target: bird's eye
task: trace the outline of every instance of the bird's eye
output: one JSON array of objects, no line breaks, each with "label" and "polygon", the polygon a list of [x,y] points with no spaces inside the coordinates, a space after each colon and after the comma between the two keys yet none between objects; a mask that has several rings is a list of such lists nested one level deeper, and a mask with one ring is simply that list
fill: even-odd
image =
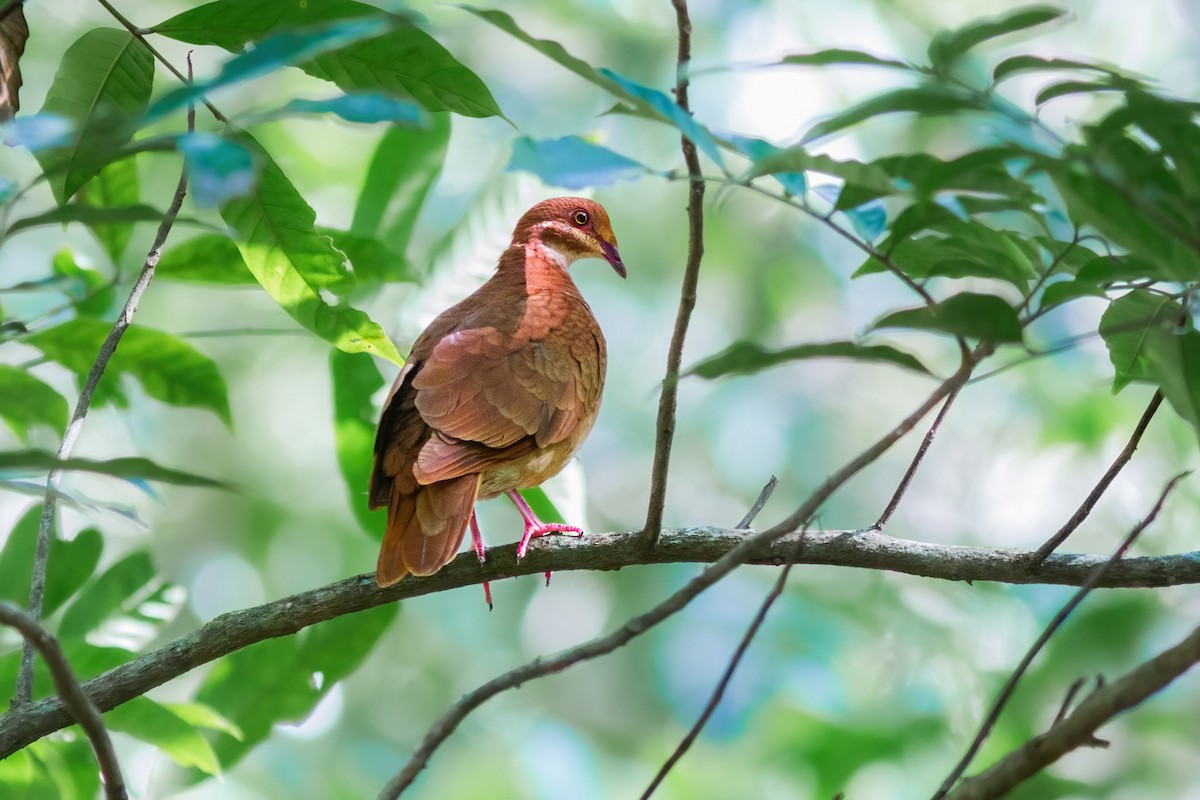
[{"label": "bird's eye", "polygon": [[574,223],[579,226],[585,226],[589,221],[589,216],[584,210],[579,210],[574,213],[573,218]]}]

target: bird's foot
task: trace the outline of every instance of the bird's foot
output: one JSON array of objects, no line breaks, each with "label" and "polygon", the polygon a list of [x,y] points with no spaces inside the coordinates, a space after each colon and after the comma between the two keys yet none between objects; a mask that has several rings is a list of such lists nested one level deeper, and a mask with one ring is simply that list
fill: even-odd
[{"label": "bird's foot", "polygon": [[578,527],[559,523],[543,523],[539,521],[534,524],[527,522],[522,539],[518,545],[516,555],[518,562],[524,558],[527,552],[529,544],[532,539],[552,534],[566,535],[581,538],[584,534],[582,529]]},{"label": "bird's foot", "polygon": [[[486,561],[486,555],[487,549],[483,542],[482,537],[475,514],[472,512],[469,522],[469,526],[472,534],[472,543],[480,564],[481,570]],[[489,611],[493,610],[493,604],[489,581],[484,580],[483,585],[485,600],[489,608]]]}]

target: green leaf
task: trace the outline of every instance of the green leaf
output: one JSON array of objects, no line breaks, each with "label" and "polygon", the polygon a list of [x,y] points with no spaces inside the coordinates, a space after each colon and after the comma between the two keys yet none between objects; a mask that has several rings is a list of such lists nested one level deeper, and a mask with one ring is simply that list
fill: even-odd
[{"label": "green leaf", "polygon": [[954,30],[943,31],[936,35],[930,45],[928,53],[931,63],[936,68],[943,68],[951,64],[977,45],[994,38],[1047,23],[1065,15],[1065,10],[1051,6],[1037,5],[1016,9],[1001,16],[979,20]]},{"label": "green leaf", "polygon": [[40,503],[30,506],[20,517],[11,530],[0,552],[0,599],[11,601],[24,609],[28,603],[31,578],[35,554],[36,542],[42,507]]},{"label": "green leaf", "polygon": [[205,678],[197,699],[237,726],[243,734],[241,740],[225,734],[217,734],[213,745],[223,767],[229,769],[251,749],[269,736],[276,723],[302,721],[334,685],[355,671],[370,652],[399,611],[399,604],[390,604],[333,619],[305,629],[295,636],[263,641],[233,653],[217,662]]},{"label": "green leaf", "polygon": [[429,129],[419,130],[392,127],[381,137],[369,163],[355,207],[350,232],[358,236],[379,238],[398,253],[406,253],[413,228],[425,198],[441,171],[449,140],[451,124],[449,114],[434,114]]},{"label": "green leaf", "polygon": [[352,268],[355,287],[371,286],[394,281],[415,281],[416,277],[411,266],[405,258],[390,249],[377,239],[359,236],[347,232],[318,226],[317,231],[321,234],[330,238],[336,248],[347,256]]},{"label": "green leaf", "polygon": [[1175,300],[1144,290],[1134,290],[1113,301],[1102,316],[1098,330],[1107,347],[1115,370],[1113,393],[1117,392],[1133,381],[1153,381],[1154,377],[1147,352],[1147,343],[1160,331],[1174,330],[1183,319],[1182,309]]},{"label": "green leaf", "polygon": [[184,158],[189,170],[189,182],[194,201],[199,207],[214,207],[229,199],[246,195],[252,191],[258,178],[259,165],[250,151],[242,145],[211,134],[201,133],[187,133],[179,139],[178,147]]},{"label": "green leaf", "polygon": [[225,62],[213,78],[181,87],[170,92],[150,106],[144,117],[144,125],[156,121],[223,88],[270,74],[285,66],[297,65],[331,51],[361,45],[364,39],[379,37],[397,24],[397,19],[382,15],[374,15],[295,30],[285,30],[271,34],[257,42],[254,48]]},{"label": "green leaf", "polygon": [[786,55],[779,63],[783,64],[821,67],[835,65],[859,65],[876,66],[912,70],[910,66],[900,61],[878,57],[862,51],[849,49],[832,48],[810,53]]},{"label": "green leaf", "polygon": [[1179,415],[1200,433],[1200,332],[1193,330],[1169,330],[1160,327],[1153,330],[1147,340],[1147,355],[1151,373],[1166,398]]},{"label": "green leaf", "polygon": [[764,175],[776,175],[790,173],[815,172],[841,178],[847,187],[854,187],[859,201],[895,193],[897,189],[887,172],[877,166],[849,160],[840,161],[823,154],[817,155],[811,154],[802,146],[798,145],[780,150],[768,151],[756,159],[746,177],[750,179]]},{"label": "green leaf", "polygon": [[116,562],[83,589],[70,604],[65,611],[57,632],[60,639],[82,639],[84,635],[95,630],[111,616],[125,610],[147,586],[156,581],[156,574],[148,550],[136,550]]},{"label": "green leaf", "polygon": [[697,123],[691,114],[687,112],[666,94],[634,82],[608,69],[600,68],[599,73],[619,86],[624,94],[632,97],[649,108],[661,118],[676,128],[701,151],[720,167],[724,168],[724,162],[716,143],[707,129]]},{"label": "green leaf", "polygon": [[1124,281],[1152,280],[1159,281],[1169,281],[1175,278],[1155,264],[1134,256],[1126,255],[1122,256],[1093,256],[1078,270],[1077,277],[1080,281],[1088,281],[1098,285]]},{"label": "green leaf", "polygon": [[[756,164],[783,151],[781,147],[760,139],[733,135],[725,137],[735,149]],[[807,181],[803,171],[795,172],[772,172],[772,177],[784,188],[788,195],[803,198],[807,190]],[[805,161],[810,164],[812,157],[804,153]]]},{"label": "green leaf", "polygon": [[201,235],[170,246],[162,254],[156,273],[159,278],[184,282],[232,286],[258,286],[256,279],[246,266],[237,244],[228,235],[215,233]]},{"label": "green leaf", "polygon": [[219,481],[176,469],[161,466],[148,459],[137,457],[125,457],[106,460],[97,460],[75,457],[60,460],[52,453],[42,450],[0,452],[0,469],[46,472],[52,469],[89,472],[127,479],[149,479],[179,485],[230,489],[229,485]]},{"label": "green leaf", "polygon": [[389,122],[401,127],[414,128],[423,128],[426,116],[418,105],[377,92],[364,92],[347,94],[321,100],[294,99],[278,109],[255,115],[244,123],[259,123],[294,116],[333,114],[348,122],[366,124]]},{"label": "green leaf", "polygon": [[58,202],[63,205],[100,170],[96,160],[103,153],[116,151],[132,137],[136,121],[148,106],[153,82],[153,56],[144,43],[125,30],[98,28],[86,32],[66,50],[40,113],[57,115],[75,123],[75,134],[64,148],[36,152],[35,156],[49,176],[49,183]]},{"label": "green leaf", "polygon": [[782,364],[796,360],[814,358],[844,358],[872,362],[888,363],[928,375],[932,373],[915,357],[889,345],[873,345],[844,341],[800,345],[777,350],[764,348],[754,342],[738,341],[725,350],[698,363],[685,371],[683,375],[696,375],[710,380],[732,374],[752,374]]},{"label": "green leaf", "polygon": [[[110,399],[119,398],[119,377],[125,373],[134,377],[150,397],[172,405],[211,410],[227,424],[231,423],[226,386],[214,362],[191,345],[169,333],[135,324],[126,330],[115,353],[110,360],[98,387],[105,387]],[[63,365],[83,379],[91,368],[111,328],[110,324],[96,319],[77,318],[26,337],[24,342],[37,348],[49,359]]]},{"label": "green leaf", "polygon": [[1018,55],[1003,60],[993,69],[993,82],[998,83],[1014,75],[1026,72],[1037,71],[1052,71],[1075,70],[1098,72],[1116,76],[1122,73],[1112,68],[1099,64],[1060,58],[1046,58],[1029,55]]},{"label": "green leaf", "polygon": [[977,149],[955,159],[943,160],[927,153],[915,153],[878,159],[871,164],[885,171],[891,178],[911,185],[913,193],[920,197],[928,197],[943,191],[960,191],[1001,195],[1010,199],[1020,198],[1030,205],[1040,200],[1028,183],[1011,175],[1005,165],[1023,154],[1019,150],[1003,147]]},{"label": "green leaf", "polygon": [[220,732],[239,740],[243,739],[244,735],[238,726],[218,713],[214,709],[199,703],[161,703],[161,705],[192,726]]},{"label": "green leaf", "polygon": [[590,187],[608,186],[618,181],[634,179],[648,172],[647,168],[638,162],[576,136],[570,136],[551,140],[534,140],[528,137],[520,137],[514,142],[512,158],[506,168],[507,171],[525,171],[537,175],[544,183],[574,190]]},{"label": "green leaf", "polygon": [[52,388],[26,371],[12,366],[0,364],[0,416],[23,442],[28,442],[28,429],[35,425],[44,425],[59,433],[65,429],[68,416],[68,405],[65,399]]},{"label": "green leaf", "polygon": [[[393,28],[382,34],[335,50],[298,65],[314,77],[331,81],[347,92],[381,92],[412,97],[429,111],[450,111],[472,117],[504,116],[483,82],[430,36],[401,17],[391,17]],[[155,27],[156,32],[188,43],[216,45],[234,52],[277,31],[308,27],[327,22],[380,14],[379,8],[347,0],[299,3],[289,0],[218,0],[183,13]]]},{"label": "green leaf", "polygon": [[1197,106],[1194,102],[1172,100],[1142,91],[1129,90],[1126,96],[1127,112],[1143,133],[1154,139],[1159,145],[1163,155],[1169,157],[1172,168],[1171,174],[1177,178],[1189,200],[1186,204],[1189,210],[1195,211],[1195,199],[1200,196],[1200,128],[1196,122]]},{"label": "green leaf", "polygon": [[[140,189],[138,173],[135,160],[131,157],[115,161],[103,167],[93,180],[80,191],[80,200],[88,205],[108,209],[136,206],[140,199]],[[92,226],[93,232],[114,264],[119,263],[134,229],[132,221],[112,224],[97,224]]]},{"label": "green leaf", "polygon": [[[166,213],[146,204],[115,207],[101,207],[74,203],[70,203],[36,215],[17,220],[8,229],[7,234],[11,235],[22,230],[38,226],[79,222],[94,228],[105,225],[115,225],[125,223],[145,222],[160,223]],[[186,217],[177,217],[177,224],[205,225],[197,220]]]},{"label": "green leaf", "polygon": [[111,730],[129,735],[153,745],[182,767],[194,767],[210,775],[217,775],[220,771],[216,756],[210,744],[192,724],[177,714],[169,707],[143,696],[136,697],[106,713],[104,719],[106,726]]},{"label": "green leaf", "polygon": [[46,585],[43,606],[43,616],[48,617],[74,595],[93,575],[103,550],[103,538],[96,528],[88,528],[80,531],[70,542],[56,536],[51,539],[47,567]]},{"label": "green leaf", "polygon": [[[906,239],[891,247],[891,261],[910,277],[918,279],[933,277],[959,278],[980,277],[1007,281],[1023,291],[1036,272],[1029,254],[1022,248],[1019,237],[1008,232],[996,230],[974,220],[964,221],[954,219],[935,224],[934,230],[948,235],[935,235]],[[853,273],[853,277],[888,271],[887,266],[871,256]]]},{"label": "green leaf", "polygon": [[1019,343],[1022,339],[1021,327],[1015,310],[1001,298],[991,295],[968,293],[960,293],[937,303],[933,309],[925,306],[890,313],[872,325],[872,329],[887,328],[906,328],[942,332],[967,338],[1006,343]]},{"label": "green leaf", "polygon": [[982,101],[974,96],[954,88],[938,84],[926,84],[921,86],[897,89],[869,99],[815,125],[805,134],[801,142],[805,144],[880,115],[905,112],[926,116],[954,114],[965,111],[977,111],[986,109]]},{"label": "green leaf", "polygon": [[339,466],[349,493],[350,507],[365,532],[377,540],[383,536],[382,517],[369,511],[367,494],[373,467],[377,412],[371,398],[386,384],[374,360],[363,354],[351,354],[336,350],[331,353],[330,364],[334,411],[334,439]]},{"label": "green leaf", "polygon": [[1122,91],[1133,84],[1118,82],[1110,79],[1099,81],[1080,81],[1074,80],[1055,83],[1039,91],[1035,98],[1035,104],[1040,106],[1054,99],[1074,94],[1098,93]]},{"label": "green leaf", "polygon": [[1070,301],[1084,297],[1107,297],[1104,289],[1094,282],[1080,278],[1053,283],[1045,287],[1040,301],[1041,309],[1046,310]]},{"label": "green leaf", "polygon": [[314,230],[315,214],[272,159],[248,136],[244,139],[257,149],[264,162],[259,182],[252,196],[231,200],[221,207],[221,215],[238,235],[238,246],[246,265],[264,288],[297,322],[346,352],[370,352],[401,365],[404,361],[381,328],[363,312],[345,305],[331,306],[321,297],[320,289],[342,290],[352,284],[342,256],[329,239]]},{"label": "green leaf", "polygon": [[96,270],[81,266],[75,261],[75,255],[69,248],[63,247],[56,252],[52,260],[52,269],[55,274],[70,281],[65,291],[71,298],[76,311],[81,315],[97,317],[108,314],[114,302],[115,290],[112,282]]},{"label": "green leaf", "polygon": [[519,492],[539,519],[545,522],[563,524],[567,522],[564,516],[541,486],[518,490]]}]

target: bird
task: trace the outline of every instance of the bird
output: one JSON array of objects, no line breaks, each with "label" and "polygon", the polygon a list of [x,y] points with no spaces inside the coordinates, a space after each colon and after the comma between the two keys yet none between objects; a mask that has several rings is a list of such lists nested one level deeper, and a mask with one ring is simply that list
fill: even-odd
[{"label": "bird", "polygon": [[[369,493],[370,509],[387,508],[386,527],[377,562],[376,583],[385,588],[408,576],[434,575],[457,554],[468,527],[481,565],[487,556],[474,510],[475,502],[507,494],[523,518],[524,530],[516,552],[519,562],[533,538],[553,533],[582,536],[581,527],[541,521],[517,490],[541,484],[564,468],[589,433],[599,412],[608,352],[599,324],[568,271],[574,261],[585,258],[603,258],[622,279],[627,275],[607,211],[593,200],[559,196],[538,203],[521,216],[492,276],[476,291],[435,318],[415,342],[384,403],[377,431]],[[491,608],[490,586],[484,583],[485,597]]]}]

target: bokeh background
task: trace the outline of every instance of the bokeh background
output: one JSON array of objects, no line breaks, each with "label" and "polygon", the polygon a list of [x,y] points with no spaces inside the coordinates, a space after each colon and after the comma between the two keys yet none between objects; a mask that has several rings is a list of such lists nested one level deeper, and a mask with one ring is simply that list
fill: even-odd
[{"label": "bokeh background", "polygon": [[[801,566],[758,637],[705,733],[658,793],[661,798],[926,798],[958,758],[1003,680],[1071,589],[940,582],[879,572]],[[155,638],[164,642],[222,614],[373,569],[376,543],[359,528],[334,456],[328,345],[298,328],[264,293],[156,282],[136,319],[182,335],[218,362],[230,389],[232,431],[212,414],[167,407],[130,388],[131,409],[93,411],[78,454],[98,457],[139,454],[244,486],[240,494],[162,487],[156,497],[103,478],[69,477],[72,490],[132,509],[138,518],[64,510],[65,533],[98,523],[107,539],[105,563],[148,543],[164,579],[180,586],[178,615]],[[536,577],[497,583],[492,614],[475,588],[406,601],[372,653],[304,719],[283,726],[220,779],[201,780],[134,738],[116,737],[135,796],[188,798],[371,797],[404,761],[428,726],[458,696],[508,668],[610,630],[688,581],[699,565],[558,574],[547,590]],[[600,798],[636,796],[693,722],[776,573],[744,567],[658,629],[609,657],[506,693],[471,715],[410,792],[414,798]],[[1124,443],[1152,391],[1137,385],[1113,397],[1104,344],[1092,339],[967,387],[887,533],[927,541],[1021,548],[1039,544],[1066,520]],[[405,351],[426,322],[485,280],[521,211],[560,190],[505,170],[514,137],[583,134],[662,171],[681,167],[677,135],[667,127],[604,113],[613,99],[469,14],[448,5],[414,1],[433,34],[486,82],[512,123],[456,117],[445,167],[422,211],[409,255],[419,279],[358,300]],[[750,377],[682,381],[666,525],[735,524],[772,474],[781,483],[758,522],[764,526],[790,513],[816,484],[909,412],[933,384],[892,367],[810,360]],[[918,60],[936,30],[1016,7],[1014,2],[695,0],[695,67],[737,67],[697,74],[691,103],[710,128],[792,143],[817,119],[891,85],[896,76],[863,69],[762,68],[783,55],[841,45]],[[600,262],[580,262],[573,271],[609,338],[610,365],[603,412],[573,471],[552,490],[595,531],[638,529],[645,516],[657,397],[686,249],[685,184],[647,176],[594,193],[609,210],[631,275],[622,283]],[[849,280],[862,255],[792,209],[735,189],[708,191],[705,261],[685,365],[745,338],[771,346],[854,337],[882,312],[912,301],[885,275]],[[1076,676],[1118,675],[1182,636],[1200,616],[1200,592],[1187,588],[1098,592],[1080,609],[1028,674],[975,768],[1046,728]],[[1200,798],[1196,719],[1200,681],[1192,674],[1102,732],[1113,748],[1075,752],[1013,795],[1028,798]],[[1200,97],[1200,10],[1188,0],[1136,4],[1079,0],[1066,21],[986,49],[979,76],[1001,57],[1019,52],[1099,59],[1154,78],[1173,96]],[[502,4],[531,34],[560,41],[574,54],[664,91],[674,80],[675,16],[666,0],[516,0]],[[325,224],[345,228],[381,127],[288,119],[257,132]],[[1196,437],[1164,407],[1134,460],[1065,549],[1106,553],[1150,507],[1168,476],[1196,462]],[[23,105],[38,108],[66,44],[90,27],[113,24],[94,2],[30,3]],[[917,149],[949,156],[991,135],[985,126],[939,124],[887,117],[823,144],[822,152],[864,158]],[[821,528],[865,528],[881,512],[918,442],[910,437],[847,486],[821,512]],[[23,235],[0,250],[3,284],[45,273],[45,259],[64,243],[104,261],[87,232],[47,227]],[[1175,495],[1137,550],[1146,554],[1196,550],[1197,490],[1194,478]],[[1032,335],[1042,345],[1094,328],[1104,303],[1082,301],[1046,319]],[[177,175],[169,155],[142,159],[143,196],[165,206]],[[520,520],[505,501],[481,506],[485,537],[495,543],[517,539]],[[1051,104],[1046,120],[1068,134],[1104,102],[1086,97]],[[955,350],[915,333],[891,339],[948,373]],[[122,8],[139,25],[151,25],[190,7],[190,3],[142,0]],[[293,69],[271,81],[271,93],[326,97],[330,88]],[[217,96],[225,111],[262,107],[261,84]],[[189,699],[211,665],[153,692],[158,699]],[[31,500],[0,496],[0,531],[7,531]],[[6,178],[35,175],[31,159],[1,152]],[[207,74],[227,56],[211,47],[195,49],[196,74]],[[1026,105],[1044,79],[1013,80],[1008,96]],[[4,302],[12,315],[36,314],[44,299],[23,295]],[[74,397],[71,377],[49,364],[35,373]],[[139,226],[125,268],[134,267],[154,231]],[[167,57],[182,65],[187,46],[156,40]],[[15,363],[37,354],[10,344],[2,358]],[[33,443],[53,450],[58,443],[43,429]],[[178,227],[168,246],[194,233]]]}]

